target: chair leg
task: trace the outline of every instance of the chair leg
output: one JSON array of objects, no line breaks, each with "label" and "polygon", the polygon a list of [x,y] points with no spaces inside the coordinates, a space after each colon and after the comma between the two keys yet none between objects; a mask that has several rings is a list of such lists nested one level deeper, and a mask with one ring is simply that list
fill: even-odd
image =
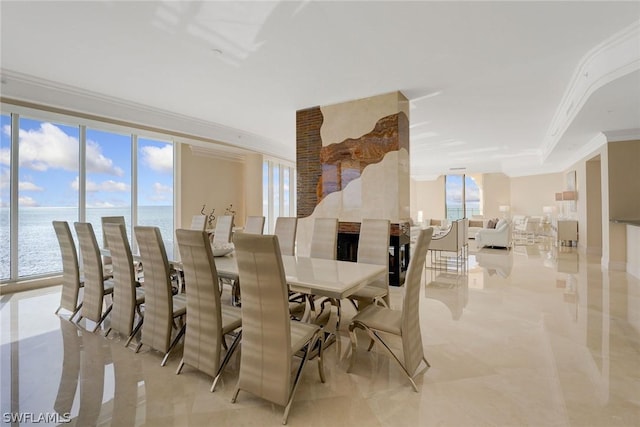
[{"label": "chair leg", "polygon": [[324,339],[323,335],[324,333],[322,329],[317,332],[317,336],[311,348],[315,348],[317,342],[318,348],[318,356],[317,354],[319,375],[322,383],[325,383],[325,379],[323,359],[322,352],[323,354],[323,345]]},{"label": "chair leg", "polygon": [[55,310],[54,314],[56,314],[56,316],[62,307],[60,306]]},{"label": "chair leg", "polygon": [[109,328],[106,332],[105,334],[105,338],[108,337],[108,336],[112,329],[110,326]]},{"label": "chair leg", "polygon": [[142,346],[142,342],[139,342],[135,350],[135,354],[136,352],[137,354]]},{"label": "chair leg", "polygon": [[95,333],[101,325],[111,311],[113,307],[112,303],[107,309],[98,322],[92,332]]},{"label": "chair leg", "polygon": [[310,349],[311,341],[310,341],[305,348],[303,357],[298,368],[289,396],[289,398],[285,410],[283,418],[283,424],[286,424],[296,390],[298,385],[302,370],[307,360]]},{"label": "chair leg", "polygon": [[236,387],[236,389],[232,397],[231,402],[232,403],[236,403],[237,398],[240,391],[240,388],[238,387]]},{"label": "chair leg", "polygon": [[349,373],[353,367],[355,362],[357,346],[357,338],[354,329],[360,325],[357,323],[352,323],[349,327],[349,333],[351,344],[351,355],[349,365],[346,372]]},{"label": "chair leg", "polygon": [[240,331],[232,343],[223,360],[213,381],[210,391],[214,392],[218,381],[221,376],[224,369],[228,363],[235,351],[240,341],[242,335],[242,331]]},{"label": "chair leg", "polygon": [[73,317],[79,312],[82,307],[83,303],[80,303],[72,313],[69,319],[69,321],[72,321]]},{"label": "chair leg", "polygon": [[181,371],[184,366],[184,358],[182,358],[176,371],[176,375],[179,375]]},{"label": "chair leg", "polygon": [[142,326],[144,320],[145,319],[141,317],[139,321],[132,332],[129,336],[125,344],[125,347],[128,347],[130,343],[133,338],[138,332]]},{"label": "chair leg", "polygon": [[407,378],[410,382],[415,392],[418,392],[418,388],[410,374],[402,363],[395,354],[388,346],[380,337],[376,332],[370,329],[365,326],[365,329],[372,339],[374,339],[381,344],[398,364],[401,367]]},{"label": "chair leg", "polygon": [[170,345],[169,349],[167,350],[161,363],[161,366],[165,366],[169,356],[174,347],[176,346],[180,339],[184,334],[186,330],[186,325],[183,325]]}]

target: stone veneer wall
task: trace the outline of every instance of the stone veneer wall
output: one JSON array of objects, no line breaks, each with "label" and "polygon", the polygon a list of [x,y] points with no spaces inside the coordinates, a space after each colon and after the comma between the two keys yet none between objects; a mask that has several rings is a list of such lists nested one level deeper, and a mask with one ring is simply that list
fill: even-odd
[{"label": "stone veneer wall", "polygon": [[308,254],[314,216],[335,217],[342,222],[359,222],[363,218],[386,218],[397,224],[409,216],[409,102],[399,91],[389,94],[328,106],[311,108],[298,111],[296,116],[297,136],[297,215],[299,219],[298,232],[298,255]]}]

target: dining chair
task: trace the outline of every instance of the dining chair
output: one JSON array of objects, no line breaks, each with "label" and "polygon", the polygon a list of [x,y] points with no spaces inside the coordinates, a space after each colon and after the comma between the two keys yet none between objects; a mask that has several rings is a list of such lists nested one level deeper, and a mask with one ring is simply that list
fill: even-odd
[{"label": "dining chair", "polygon": [[[368,351],[372,348],[374,342],[379,343],[400,366],[417,393],[418,389],[413,379],[420,364],[424,361],[427,368],[431,366],[424,355],[420,328],[419,311],[421,274],[425,263],[427,251],[431,241],[433,228],[427,228],[420,231],[408,268],[405,281],[405,291],[402,310],[397,310],[372,304],[368,306],[353,317],[349,329],[351,344],[351,356],[347,373],[353,368],[356,356],[357,340],[354,328],[361,328],[366,332],[371,340]],[[402,357],[400,358],[394,353],[383,338],[384,334],[399,336],[402,343]]]},{"label": "dining chair", "polygon": [[[102,232],[103,240],[103,248],[110,249],[109,240],[105,232],[105,224],[120,224],[124,225],[126,230],[126,224],[124,216],[102,216],[101,219]],[[106,256],[102,255],[103,268],[106,274],[111,276],[112,272],[112,261],[110,256]]]},{"label": "dining chair", "polygon": [[200,230],[202,231],[206,229],[207,221],[207,216],[205,215],[200,214],[192,216],[192,219],[190,229],[195,230]]},{"label": "dining chair", "polygon": [[298,217],[278,217],[275,224],[274,235],[278,236],[279,244],[281,251],[283,255],[295,255],[295,248]]},{"label": "dining chair", "polygon": [[91,223],[83,222],[75,222],[74,225],[79,242],[84,274],[84,287],[83,304],[78,322],[84,317],[97,323],[93,331],[95,333],[112,309],[111,303],[103,313],[103,306],[105,296],[112,294],[114,284],[112,280],[105,280],[105,276],[103,268],[101,256],[94,231]]},{"label": "dining chair", "polygon": [[[112,329],[128,337],[125,346],[128,346],[141,327],[144,319],[140,306],[145,302],[144,290],[140,288],[137,280],[132,253],[124,224],[106,223],[103,227],[103,231],[109,242],[110,251],[113,267],[113,279],[114,283],[113,306],[110,326],[105,335],[108,336]],[[140,317],[134,328],[136,312]]]},{"label": "dining chair", "polygon": [[216,224],[212,243],[215,246],[225,245],[231,242],[233,225],[234,225],[234,215],[222,215],[218,217]]},{"label": "dining chair", "polygon": [[[283,425],[287,422],[288,416],[303,368],[311,351],[318,347],[318,368],[321,381],[325,382],[322,360],[322,329],[316,325],[291,320],[289,314],[288,289],[277,235],[254,235],[242,233],[236,236],[235,241],[238,270],[242,287],[242,315],[243,335],[239,376],[237,386],[231,401],[235,404],[240,390],[248,392],[268,401],[285,407]],[[292,358],[302,351],[302,359],[293,380],[291,374],[293,363]]]},{"label": "dining chair", "polygon": [[[171,352],[185,332],[185,323],[178,329],[175,320],[183,317],[186,313],[186,298],[184,294],[172,294],[171,270],[160,231],[158,227],[150,226],[135,226],[134,230],[144,268],[145,310],[141,338],[136,349],[137,353],[143,344],[165,354],[160,366],[164,366]],[[173,327],[179,330],[171,341]]]},{"label": "dining chair", "polygon": [[335,260],[337,255],[337,244],[338,222],[338,218],[314,218],[314,226],[311,240],[310,257],[315,258],[321,258]]},{"label": "dining chair", "polygon": [[251,234],[258,234],[262,235],[264,231],[265,217],[263,216],[248,216],[245,223],[244,232]]},{"label": "dining chair", "polygon": [[[358,246],[357,257],[357,262],[389,266],[390,221],[385,219],[363,219],[361,223]],[[370,304],[377,302],[388,307],[389,279],[388,274],[385,277],[370,283],[350,296],[349,299],[355,307],[359,310]]]},{"label": "dining chair", "polygon": [[84,286],[84,281],[80,275],[77,251],[68,222],[64,221],[52,221],[60,248],[63,269],[61,299],[60,304],[55,313],[56,315],[62,309],[72,312],[69,320],[72,320],[82,307],[82,302],[78,302],[80,288]]},{"label": "dining chair", "polygon": [[[211,245],[207,233],[203,231],[178,229],[176,235],[185,277],[190,286],[186,295],[187,305],[186,322],[188,326],[185,335],[183,357],[175,374],[180,373],[185,363],[209,375],[214,378],[211,388],[212,392],[239,343],[242,333],[239,329],[242,322],[240,309],[229,305],[222,305],[218,285],[218,276]],[[235,331],[236,335],[223,360],[221,362],[222,347],[226,347],[225,336]]]}]

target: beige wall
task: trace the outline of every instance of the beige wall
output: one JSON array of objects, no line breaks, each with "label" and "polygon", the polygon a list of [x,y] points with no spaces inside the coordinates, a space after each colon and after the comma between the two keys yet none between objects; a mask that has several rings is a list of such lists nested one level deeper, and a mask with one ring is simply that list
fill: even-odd
[{"label": "beige wall", "polygon": [[534,216],[539,216],[543,215],[543,206],[556,206],[555,193],[562,191],[565,187],[563,174],[559,173],[518,177],[510,178],[511,210],[511,214],[518,214]]},{"label": "beige wall", "polygon": [[[498,210],[500,205],[511,205],[510,182],[510,178],[502,173],[483,174],[483,216],[486,218],[502,217],[502,213]],[[514,214],[514,210],[512,206],[510,214]]]},{"label": "beige wall", "polygon": [[587,253],[602,255],[602,193],[601,170],[601,161],[599,155],[586,162],[586,178],[585,182],[586,186],[584,192],[586,192],[586,207],[585,211],[586,215],[586,228],[581,237],[585,244]]},{"label": "beige wall", "polygon": [[609,202],[611,218],[626,219],[640,219],[640,141],[623,141],[621,142],[613,142],[608,144],[609,156],[609,191],[610,195]]},{"label": "beige wall", "polygon": [[245,214],[244,203],[244,169],[243,162],[217,158],[213,155],[194,155],[189,145],[183,144],[181,148],[180,159],[181,177],[180,186],[181,227],[186,228],[190,226],[192,216],[200,213],[203,204],[206,204],[206,214],[214,208],[216,217],[224,213],[225,209],[231,204],[236,212],[236,224],[244,223]]},{"label": "beige wall", "polygon": [[246,155],[244,166],[244,209],[246,213],[245,217],[236,219],[236,225],[244,225],[246,216],[261,216],[263,215],[263,210],[262,195],[263,190],[262,185],[262,170],[263,156],[259,154]]},{"label": "beige wall", "polygon": [[444,176],[440,176],[436,180],[430,181],[416,181],[412,179],[410,183],[411,214],[411,218],[417,221],[417,212],[422,211],[424,220],[433,218],[438,219],[445,218],[445,203],[444,180]]}]

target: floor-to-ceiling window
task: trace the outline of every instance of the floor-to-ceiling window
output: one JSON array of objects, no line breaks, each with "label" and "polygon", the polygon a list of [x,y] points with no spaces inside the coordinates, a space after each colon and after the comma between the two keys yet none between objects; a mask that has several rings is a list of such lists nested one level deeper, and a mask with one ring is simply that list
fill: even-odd
[{"label": "floor-to-ceiling window", "polygon": [[62,264],[55,234],[52,225],[52,220],[65,220],[71,223],[78,220],[79,192],[78,182],[79,170],[79,126],[46,121],[20,116],[18,132],[19,139],[18,152],[18,226],[17,235],[18,251],[17,256],[19,277],[35,276],[62,270]]},{"label": "floor-to-ceiling window", "polygon": [[11,115],[1,114],[0,119],[1,132],[0,139],[0,280],[6,280],[10,278],[11,264],[11,258],[10,254],[11,248],[10,231],[10,204],[11,200],[10,191],[10,177],[11,171],[10,167],[11,161]]},{"label": "floor-to-ceiling window", "polygon": [[295,216],[295,170],[292,165],[278,160],[263,160],[263,213],[266,219],[266,232],[273,232],[277,217],[282,216]]},{"label": "floor-to-ceiling window", "polygon": [[445,175],[445,189],[446,217],[449,221],[482,214],[480,195],[480,190],[476,182],[472,177],[464,175]]},{"label": "floor-to-ceiling window", "polygon": [[137,177],[137,223],[141,225],[154,225],[160,229],[169,259],[173,259],[174,247],[173,187],[174,155],[174,147],[170,142],[140,137],[137,141],[137,156],[138,160]]},{"label": "floor-to-ceiling window", "polygon": [[58,243],[51,223],[54,219],[68,221],[74,235],[73,222],[85,220],[92,223],[99,245],[103,240],[100,217],[105,216],[125,216],[130,238],[133,225],[137,224],[154,225],[161,227],[168,253],[172,257],[174,220],[173,193],[174,172],[173,159],[174,146],[169,135],[164,141],[159,138],[150,139],[140,130],[43,111],[2,105],[0,155],[0,281],[8,282],[60,273],[62,266]]}]

